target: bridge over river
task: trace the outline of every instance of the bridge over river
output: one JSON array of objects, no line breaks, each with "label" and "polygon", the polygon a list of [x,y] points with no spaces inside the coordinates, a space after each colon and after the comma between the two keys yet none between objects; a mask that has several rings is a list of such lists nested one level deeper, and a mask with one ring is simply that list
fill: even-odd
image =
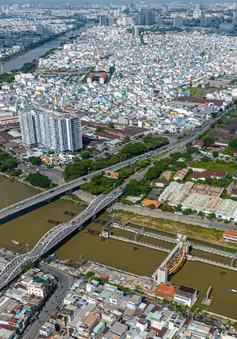
[{"label": "bridge over river", "polygon": [[[91,180],[92,177],[105,171],[117,171],[125,167],[130,166],[137,161],[138,157],[136,157],[125,161],[123,161],[117,164],[91,173],[87,175],[71,181],[65,184],[58,186],[53,189],[48,190],[36,195],[22,201],[9,206],[5,208],[0,210],[0,224],[8,220],[33,209],[34,208],[38,207],[44,203],[52,202],[56,197],[64,195],[67,192],[74,190],[86,182]],[[167,145],[160,148],[150,152],[139,156],[139,160],[143,160],[150,156],[155,156],[160,153],[164,152],[164,150],[171,150],[171,148],[174,148],[174,145]]]},{"label": "bridge over river", "polygon": [[[77,188],[87,181],[91,180],[94,175],[102,173],[105,171],[117,171],[125,167],[130,166],[135,163],[138,157],[134,157],[134,158],[124,161],[112,166],[93,172],[92,173],[74,180],[50,190],[46,191],[22,201],[0,210],[0,224],[20,214],[37,207],[44,203],[50,202],[57,197]],[[145,160],[148,156],[151,157],[155,156],[165,151],[170,151],[170,153],[183,150],[187,143],[193,142],[199,134],[203,133],[209,129],[211,124],[225,114],[224,111],[222,114],[208,122],[201,128],[196,130],[192,135],[182,139],[174,144],[169,144],[148,153],[143,154],[139,156],[139,160]]]},{"label": "bridge over river", "polygon": [[39,260],[51,250],[59,245],[64,240],[75,232],[80,231],[85,225],[89,220],[95,218],[98,213],[105,209],[117,199],[122,195],[122,189],[118,188],[120,189],[115,190],[110,194],[106,195],[102,195],[96,198],[88,205],[87,209],[82,212],[77,216],[69,222],[58,225],[49,230],[37,243],[32,250],[27,253],[20,255],[16,257],[7,264],[0,274],[0,289],[3,288],[21,273],[23,268],[27,263],[32,262],[36,262]]}]

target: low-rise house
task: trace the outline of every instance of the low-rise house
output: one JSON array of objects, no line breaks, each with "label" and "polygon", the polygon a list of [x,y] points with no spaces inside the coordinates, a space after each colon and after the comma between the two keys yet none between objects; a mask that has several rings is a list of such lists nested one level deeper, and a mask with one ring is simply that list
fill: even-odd
[{"label": "low-rise house", "polygon": [[122,338],[124,335],[128,330],[128,326],[119,322],[116,321],[111,328],[111,332],[112,332],[117,335],[120,337],[118,338]]},{"label": "low-rise house", "polygon": [[32,294],[36,296],[40,297],[44,299],[48,294],[49,291],[48,286],[48,285],[41,282],[33,281],[32,281],[30,285],[28,287],[28,294],[32,295]]},{"label": "low-rise house", "polygon": [[55,331],[55,326],[54,324],[49,322],[45,322],[41,327],[39,331],[39,334],[43,336],[48,337]]},{"label": "low-rise house", "polygon": [[182,169],[176,172],[174,176],[173,177],[174,180],[181,180],[183,181],[185,179],[189,172],[189,169],[185,168]]},{"label": "low-rise house", "polygon": [[202,172],[195,172],[191,173],[190,178],[190,179],[195,181],[199,180],[214,179],[224,179],[226,176],[226,172],[217,170],[212,171],[210,170],[206,170]]},{"label": "low-rise house", "polygon": [[192,147],[195,147],[193,148],[199,149],[203,147],[204,146],[204,142],[201,140],[197,140],[193,142]]},{"label": "low-rise house", "polygon": [[189,306],[187,307],[191,307],[195,302],[197,298],[197,289],[192,288],[184,285],[180,285],[180,286],[177,290],[174,295],[174,301]]},{"label": "low-rise house", "polygon": [[153,182],[153,185],[160,188],[164,188],[165,186],[169,184],[169,181],[165,179],[159,179],[161,180],[157,180]]},{"label": "low-rise house", "polygon": [[223,235],[223,239],[234,242],[237,242],[237,232],[235,231],[226,230]]},{"label": "low-rise house", "polygon": [[142,300],[142,297],[138,295],[134,295],[136,294],[132,295],[128,301],[127,302],[127,307],[129,308],[136,309],[134,308],[138,307]]},{"label": "low-rise house", "polygon": [[152,205],[156,206],[155,207],[155,208],[159,208],[162,204],[162,202],[156,200],[144,199],[143,199],[141,203],[143,207],[148,207]]}]

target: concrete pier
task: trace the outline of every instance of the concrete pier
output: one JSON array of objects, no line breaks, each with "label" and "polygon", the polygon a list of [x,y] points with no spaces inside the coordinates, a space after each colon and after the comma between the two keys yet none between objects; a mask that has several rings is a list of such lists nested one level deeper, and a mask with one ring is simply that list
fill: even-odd
[{"label": "concrete pier", "polygon": [[202,258],[196,257],[197,256],[188,255],[187,258],[187,260],[192,261],[197,261],[213,265],[223,268],[225,268],[233,271],[237,271],[237,267],[235,267],[221,263],[217,262]]},{"label": "concrete pier", "polygon": [[171,252],[171,250],[158,246],[142,242],[134,240],[132,240],[119,236],[111,235],[108,237],[116,240],[119,240],[124,242],[131,243],[135,245],[138,245],[146,247],[153,249],[154,249],[169,253]]}]

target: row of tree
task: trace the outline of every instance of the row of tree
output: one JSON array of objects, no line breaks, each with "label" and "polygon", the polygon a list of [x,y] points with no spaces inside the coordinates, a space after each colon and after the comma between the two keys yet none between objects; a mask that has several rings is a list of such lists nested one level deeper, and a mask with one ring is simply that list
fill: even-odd
[{"label": "row of tree", "polygon": [[28,175],[25,180],[28,182],[32,185],[38,187],[44,188],[46,189],[51,187],[52,182],[47,176],[43,175],[38,172],[37,173],[33,173]]},{"label": "row of tree", "polygon": [[89,171],[94,171],[109,167],[122,161],[124,161],[156,149],[161,147],[169,143],[168,138],[154,138],[150,136],[145,137],[143,142],[138,142],[125,145],[117,154],[113,154],[107,153],[104,158],[94,161],[89,159],[85,159],[81,160],[75,156],[73,164],[67,164],[64,171],[63,176],[66,181],[70,181],[77,178],[85,175],[89,173]]},{"label": "row of tree", "polygon": [[129,182],[126,186],[124,190],[124,195],[127,196],[131,195],[132,196],[146,196],[151,189],[151,181],[158,179],[163,172],[168,169],[174,171],[181,169],[186,165],[186,161],[191,160],[191,154],[187,152],[183,153],[176,153],[172,154],[168,157],[155,161],[152,167],[150,167],[143,179],[139,181],[134,179]]},{"label": "row of tree", "polygon": [[1,172],[5,172],[10,170],[14,170],[18,165],[18,161],[17,160],[13,158],[7,153],[3,151],[0,151],[0,170]]},{"label": "row of tree", "polygon": [[116,180],[108,177],[105,177],[103,173],[101,174],[96,175],[92,178],[90,182],[88,182],[83,185],[82,185],[81,189],[93,195],[106,194],[113,190],[115,188],[121,185],[124,181],[126,179],[140,169],[150,164],[150,162],[147,158],[147,160],[140,161],[136,163],[133,167],[128,167],[121,169],[118,173],[120,178]]}]

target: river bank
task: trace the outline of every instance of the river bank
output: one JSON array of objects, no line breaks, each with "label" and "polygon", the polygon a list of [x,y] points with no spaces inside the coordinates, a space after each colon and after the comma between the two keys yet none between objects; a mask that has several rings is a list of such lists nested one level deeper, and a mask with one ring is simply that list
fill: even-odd
[{"label": "river bank", "polygon": [[36,48],[40,47],[49,42],[55,40],[59,38],[61,38],[65,35],[71,32],[71,33],[85,26],[85,23],[80,22],[82,23],[77,24],[74,28],[66,30],[66,31],[59,34],[55,34],[45,39],[32,44],[31,46],[27,47],[16,53],[1,59],[0,58],[0,63],[4,63],[12,60]]},{"label": "river bank", "polygon": [[[168,254],[154,249],[132,244],[114,239],[110,239],[103,241],[97,234],[102,231],[104,221],[108,221],[111,217],[105,212],[96,220],[90,223],[86,228],[96,230],[95,234],[82,231],[76,234],[56,251],[57,259],[61,260],[70,259],[75,266],[79,258],[84,258],[90,261],[95,262],[137,275],[150,277],[155,270]],[[79,206],[69,201],[60,199],[55,201],[19,217],[0,226],[0,247],[4,247],[11,251],[22,253],[26,251],[26,244],[30,250],[45,233],[55,225],[46,220],[48,219],[60,222],[64,222],[71,219],[70,215],[63,213],[67,211],[74,213],[78,213],[86,207]],[[187,261],[181,269],[170,280],[177,286],[184,284],[198,289],[199,295],[197,306],[202,308],[201,301],[204,297],[207,290],[210,285],[213,287],[213,302],[210,307],[205,307],[209,311],[223,315],[234,319],[236,314],[235,309],[237,295],[228,292],[228,288],[235,288],[234,283],[237,278],[237,273],[227,269],[221,268],[200,262],[193,262]],[[2,208],[33,195],[37,192],[33,187],[16,182],[12,182],[7,178],[0,176],[0,189],[2,193],[0,196],[0,208]],[[174,244],[168,242],[164,244],[162,241],[140,236],[139,240],[162,247],[168,248],[173,248]],[[134,234],[126,232],[122,230],[115,230],[115,235],[134,239]],[[217,260],[213,254],[203,252],[202,256],[207,259],[213,260]],[[218,260],[224,263],[229,263],[231,259],[219,256]],[[21,250],[11,242],[12,239],[21,242]],[[201,257],[200,250],[194,254]],[[138,247],[138,250],[134,250],[134,246]],[[219,271],[227,272],[223,275]]]},{"label": "river bank", "polygon": [[18,56],[13,58],[9,61],[0,63],[0,74],[11,72],[13,70],[18,70],[23,67],[24,64],[33,62],[35,60],[39,58],[51,49],[57,48],[62,42],[65,42],[70,41],[71,37],[74,36],[78,35],[89,27],[93,25],[91,24],[85,24],[79,28],[77,27],[64,33],[65,34],[60,34],[60,36],[55,37],[49,41],[45,43],[42,42],[39,47],[34,47],[29,49],[24,53]]},{"label": "river bank", "polygon": [[189,238],[207,242],[211,244],[234,249],[232,250],[237,250],[237,244],[232,243],[228,243],[223,239],[223,235],[224,231],[218,230],[211,228],[206,228],[201,226],[190,224],[180,222],[161,218],[157,218],[122,210],[114,210],[113,212],[121,219],[123,224],[127,224],[129,223],[134,224],[147,225],[149,228],[162,230],[169,233],[177,234],[179,233],[186,234]]}]

